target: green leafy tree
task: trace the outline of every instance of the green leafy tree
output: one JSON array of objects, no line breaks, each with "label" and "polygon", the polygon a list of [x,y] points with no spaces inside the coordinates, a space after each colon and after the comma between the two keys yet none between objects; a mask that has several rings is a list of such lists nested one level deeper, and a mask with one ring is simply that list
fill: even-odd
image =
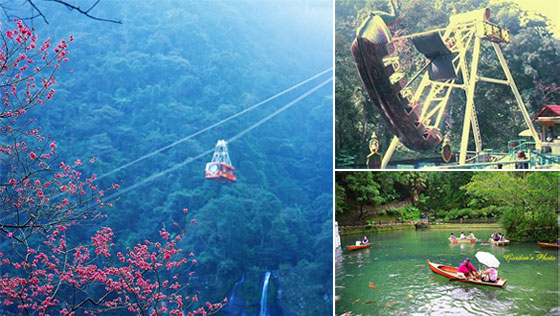
[{"label": "green leafy tree", "polygon": [[364,210],[364,205],[371,205],[375,206],[379,205],[384,201],[380,194],[380,188],[379,184],[373,181],[373,176],[371,172],[354,172],[348,174],[346,178],[348,185],[347,187],[350,194],[354,197],[355,201],[359,204],[359,220],[363,216]]},{"label": "green leafy tree", "polygon": [[345,209],[347,206],[345,201],[346,197],[345,188],[337,183],[335,183],[335,207],[336,213],[343,213]]},{"label": "green leafy tree", "polygon": [[419,195],[427,186],[427,182],[428,178],[426,172],[402,172],[401,175],[401,183],[406,185],[414,202],[418,201]]},{"label": "green leafy tree", "polygon": [[508,206],[501,218],[501,222],[512,237],[532,240],[541,239],[553,240],[557,237],[558,226],[557,217],[559,197],[559,174],[555,172],[526,172],[522,173],[506,172],[482,172],[474,175],[471,182],[464,187],[470,195],[481,197],[497,205]]}]

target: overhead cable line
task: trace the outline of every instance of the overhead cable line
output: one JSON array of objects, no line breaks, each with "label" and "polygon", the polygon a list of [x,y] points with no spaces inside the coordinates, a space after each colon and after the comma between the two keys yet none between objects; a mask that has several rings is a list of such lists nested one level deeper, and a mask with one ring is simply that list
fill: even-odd
[{"label": "overhead cable line", "polygon": [[[104,202],[114,199],[136,188],[162,176],[180,168],[190,163],[208,155],[213,152],[213,148],[195,156],[187,158],[186,160],[156,174],[150,176],[136,183],[131,186],[114,193],[104,198]],[[301,95],[279,109],[260,120],[246,129],[235,135],[228,140],[229,143],[235,141],[252,130],[261,125],[275,116],[284,111],[322,87],[332,81],[331,77]]]},{"label": "overhead cable line", "polygon": [[308,78],[276,94],[239,112],[211,125],[192,134],[178,140],[172,143],[142,156],[136,159],[118,167],[102,175],[98,176],[96,180],[99,180],[105,177],[130,166],[148,158],[167,149],[168,149],[186,141],[211,129],[218,126],[243,114],[248,112],[285,94],[326,73],[334,69],[331,67]]}]

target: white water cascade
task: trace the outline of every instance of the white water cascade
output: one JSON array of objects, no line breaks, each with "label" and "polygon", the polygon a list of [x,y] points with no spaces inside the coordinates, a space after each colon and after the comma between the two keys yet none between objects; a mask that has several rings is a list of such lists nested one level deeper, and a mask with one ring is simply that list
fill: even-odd
[{"label": "white water cascade", "polygon": [[228,298],[229,303],[230,302],[234,302],[233,301],[235,297],[235,294],[239,285],[241,285],[244,281],[244,274],[243,272],[242,277],[239,281],[236,282],[233,288],[230,298]]},{"label": "white water cascade", "polygon": [[260,311],[259,316],[268,316],[267,305],[267,294],[269,281],[271,273],[270,272],[266,272],[263,284],[261,295],[260,307]]}]

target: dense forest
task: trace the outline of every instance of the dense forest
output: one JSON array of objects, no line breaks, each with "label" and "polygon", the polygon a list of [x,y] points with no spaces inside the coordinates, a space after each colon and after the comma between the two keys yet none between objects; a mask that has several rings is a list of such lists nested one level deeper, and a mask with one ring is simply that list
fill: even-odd
[{"label": "dense forest", "polygon": [[[493,220],[498,221],[507,231],[508,236],[520,240],[542,240],[554,241],[558,236],[559,179],[559,172],[336,172],[336,219],[341,225],[356,223],[367,224],[376,219],[389,219],[409,221],[416,221],[428,217],[431,221],[444,220],[470,220],[481,221]],[[379,208],[383,205],[394,205],[395,200],[407,202],[397,207]]]},{"label": "dense forest", "polygon": [[[545,104],[558,104],[560,100],[560,82],[557,69],[560,62],[559,41],[549,30],[549,22],[546,17],[523,11],[517,4],[509,2],[492,2],[488,0],[465,0],[443,1],[421,0],[401,0],[399,23],[391,28],[393,34],[405,35],[445,27],[452,12],[461,13],[489,6],[491,14],[490,21],[508,29],[511,34],[511,42],[502,46],[506,60],[530,115],[535,115]],[[342,0],[336,2],[335,41],[336,88],[335,141],[337,167],[365,167],[365,158],[369,152],[367,143],[371,134],[375,132],[380,142],[380,151],[384,153],[393,135],[371,102],[361,82],[350,53],[350,46],[355,36],[356,29],[372,11],[390,12],[388,0],[366,0],[362,1]],[[507,151],[507,143],[526,128],[510,89],[504,86],[482,83],[475,90],[475,101],[484,147],[500,151]],[[452,92],[446,122],[441,126],[443,133],[449,133],[451,144],[459,144],[460,140],[465,100],[464,93]],[[409,78],[424,65],[423,56],[414,52],[413,44],[400,45],[399,55],[407,56],[401,62]],[[480,75],[489,76],[502,73],[493,51],[483,45],[479,69]],[[420,158],[420,154],[404,149],[395,153],[394,159]],[[439,148],[424,153],[422,157],[437,157]]]},{"label": "dense forest", "polygon": [[[264,272],[272,271],[274,280],[269,300],[298,315],[332,314],[332,90],[329,84],[303,99],[292,107],[229,144],[229,151],[238,179],[233,185],[204,180],[204,168],[210,154],[156,178],[151,178],[213,148],[217,140],[231,138],[309,90],[321,81],[316,80],[277,98],[253,111],[114,173],[117,168],[224,119],[332,66],[332,3],[320,1],[282,2],[219,1],[158,1],[157,7],[150,1],[127,2],[103,1],[95,8],[95,16],[121,20],[122,24],[94,20],[45,1],[40,8],[50,24],[37,19],[32,21],[40,38],[72,38],[68,51],[69,60],[57,73],[54,95],[47,105],[37,107],[24,115],[35,119],[41,133],[56,141],[57,163],[80,161],[80,172],[89,176],[97,174],[96,186],[114,188],[108,193],[123,192],[116,200],[103,200],[112,207],[103,209],[96,221],[68,230],[71,241],[86,241],[101,227],[112,227],[116,247],[131,248],[139,242],[161,238],[163,226],[177,241],[177,245],[187,254],[192,251],[196,259],[190,285],[198,290],[200,296],[211,302],[221,301],[230,294],[236,282],[243,278],[243,286],[236,289],[245,300],[244,307],[249,314],[257,314]],[[181,275],[191,273],[190,269],[179,267]]]}]

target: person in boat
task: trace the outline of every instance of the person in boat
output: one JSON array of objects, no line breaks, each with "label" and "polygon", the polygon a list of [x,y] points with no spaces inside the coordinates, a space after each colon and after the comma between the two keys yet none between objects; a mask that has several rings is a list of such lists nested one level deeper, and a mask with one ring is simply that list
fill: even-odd
[{"label": "person in boat", "polygon": [[500,239],[500,233],[496,233],[493,238],[494,241],[499,241]]},{"label": "person in boat", "polygon": [[506,241],[506,240],[504,235],[500,233],[500,237],[499,241]]},{"label": "person in boat", "polygon": [[465,232],[461,232],[460,237],[460,239],[466,239],[466,237],[464,233]]},{"label": "person in boat", "polygon": [[362,245],[362,240],[358,239],[357,241],[356,239],[355,245],[358,246]]},{"label": "person in boat", "polygon": [[363,240],[362,241],[363,246],[364,245],[369,244],[369,240],[368,240],[367,236],[364,236]]},{"label": "person in boat", "polygon": [[456,238],[457,240],[456,235],[455,237],[453,233],[451,233],[449,237],[449,239],[455,240]]},{"label": "person in boat", "polygon": [[491,239],[494,240],[496,235],[497,235],[497,231],[496,231],[491,235]]},{"label": "person in boat", "polygon": [[469,234],[467,238],[468,239],[476,239],[475,235],[471,232],[469,232]]},{"label": "person in boat", "polygon": [[488,270],[483,264],[483,267],[485,271],[482,272],[482,280],[486,282],[490,282],[495,283],[498,279],[498,273],[496,269],[492,267],[491,266]]},{"label": "person in boat", "polygon": [[477,271],[472,265],[469,258],[465,258],[465,259],[459,267],[457,271],[457,273],[459,277],[468,278],[474,278],[476,274]]}]

